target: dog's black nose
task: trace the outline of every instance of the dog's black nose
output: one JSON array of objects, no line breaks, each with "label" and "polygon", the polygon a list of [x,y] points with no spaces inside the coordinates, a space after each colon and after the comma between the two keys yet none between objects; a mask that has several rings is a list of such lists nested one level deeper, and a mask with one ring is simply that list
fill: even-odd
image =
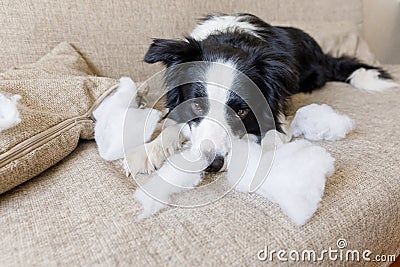
[{"label": "dog's black nose", "polygon": [[223,168],[224,164],[224,157],[220,155],[216,155],[214,159],[211,163],[206,169],[205,171],[208,172],[217,172],[219,171]]}]

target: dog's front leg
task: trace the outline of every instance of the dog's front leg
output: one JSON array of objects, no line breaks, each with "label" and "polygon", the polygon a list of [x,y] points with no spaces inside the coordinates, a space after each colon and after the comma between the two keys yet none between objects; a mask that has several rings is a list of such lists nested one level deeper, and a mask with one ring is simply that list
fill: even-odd
[{"label": "dog's front leg", "polygon": [[161,166],[168,157],[174,154],[174,152],[181,148],[186,139],[184,135],[181,130],[182,125],[178,124],[174,124],[169,126],[162,130],[159,136],[152,141],[143,145],[137,147],[126,152],[125,157],[124,165],[128,175],[130,172],[133,176],[138,173],[150,173],[157,169],[161,167]]}]

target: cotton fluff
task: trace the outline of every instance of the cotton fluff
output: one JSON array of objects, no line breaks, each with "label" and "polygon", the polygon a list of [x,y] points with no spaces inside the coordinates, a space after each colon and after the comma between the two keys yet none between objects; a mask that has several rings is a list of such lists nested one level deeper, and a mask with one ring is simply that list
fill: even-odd
[{"label": "cotton fluff", "polygon": [[128,150],[144,143],[149,140],[156,127],[158,121],[162,113],[151,108],[143,109],[139,109],[135,99],[137,94],[136,86],[130,78],[121,77],[119,86],[113,94],[105,99],[93,113],[96,120],[95,129],[95,138],[100,155],[104,159],[109,161],[124,158],[124,149]]},{"label": "cotton fluff", "polygon": [[[279,205],[283,212],[297,225],[303,225],[310,219],[317,209],[323,195],[326,180],[334,171],[334,158],[323,148],[304,140],[298,140],[285,144],[278,133],[271,131],[264,138],[261,146],[257,143],[240,140],[233,141],[231,153],[227,171],[228,182],[237,190],[245,193],[254,192]],[[189,149],[168,158],[167,162],[149,178],[147,182],[139,186],[134,195],[135,200],[141,204],[143,213],[137,218],[142,219],[152,215],[169,205],[171,195],[191,189],[200,183],[202,176],[202,171],[208,164],[205,160],[200,158]]]},{"label": "cotton fluff", "polygon": [[[227,177],[230,184],[234,185],[237,190],[244,192],[250,192],[252,187],[256,189],[254,192],[260,195],[279,205],[283,212],[297,225],[303,225],[310,219],[317,209],[321,200],[324,190],[326,178],[333,174],[334,170],[334,158],[323,148],[313,144],[305,140],[297,140],[291,143],[278,145],[276,150],[268,150],[254,143],[248,143],[242,140],[236,140],[233,145],[231,160],[228,166],[228,172]],[[243,161],[244,155],[247,155],[247,159]],[[258,181],[253,185],[254,181]]]},{"label": "cotton fluff", "polygon": [[141,214],[137,219],[142,219],[154,214],[167,206],[170,202],[170,197],[172,194],[182,192],[191,189],[200,183],[202,178],[202,172],[208,164],[205,160],[191,150],[184,150],[183,152],[170,156],[162,167],[152,175],[150,177],[148,181],[138,187],[134,195],[135,200],[141,203],[143,209]]},{"label": "cotton fluff", "polygon": [[303,135],[306,139],[315,141],[320,140],[326,140],[335,141],[343,138],[354,128],[352,120],[348,116],[340,114],[329,106],[325,104],[320,105],[316,104],[311,104],[298,109],[292,122],[291,126],[293,130],[293,135],[296,137]]},{"label": "cotton fluff", "polygon": [[12,95],[11,97],[7,97],[7,96],[1,93],[0,94],[0,132],[15,126],[21,122],[19,112],[17,108],[17,104],[21,97],[20,95]]}]

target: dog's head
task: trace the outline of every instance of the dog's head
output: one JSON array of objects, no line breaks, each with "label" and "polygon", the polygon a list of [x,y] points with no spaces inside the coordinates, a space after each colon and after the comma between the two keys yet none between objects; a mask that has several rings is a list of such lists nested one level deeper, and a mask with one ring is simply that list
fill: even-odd
[{"label": "dog's head", "polygon": [[226,158],[230,151],[231,138],[241,138],[246,134],[253,135],[259,140],[266,131],[276,128],[281,131],[281,126],[278,118],[283,112],[289,86],[296,84],[296,76],[287,55],[283,52],[279,54],[270,52],[264,45],[253,44],[259,40],[251,40],[253,45],[247,46],[249,40],[226,44],[227,40],[220,40],[221,36],[215,36],[202,41],[197,41],[189,37],[181,41],[177,40],[155,39],[145,55],[145,62],[149,63],[162,62],[168,67],[165,75],[166,84],[168,89],[166,107],[170,110],[169,117],[179,123],[187,123],[190,129],[191,135],[192,148],[198,149],[207,157],[211,159],[208,171],[224,171]]}]

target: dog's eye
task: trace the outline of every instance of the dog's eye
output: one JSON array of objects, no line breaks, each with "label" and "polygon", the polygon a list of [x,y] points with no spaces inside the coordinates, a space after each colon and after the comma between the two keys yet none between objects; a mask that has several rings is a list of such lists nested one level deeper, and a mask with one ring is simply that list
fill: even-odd
[{"label": "dog's eye", "polygon": [[241,109],[237,111],[237,116],[242,119],[243,119],[248,115],[249,111],[249,109]]},{"label": "dog's eye", "polygon": [[197,115],[200,116],[204,114],[203,108],[201,106],[198,102],[194,101],[191,104],[193,112]]}]

